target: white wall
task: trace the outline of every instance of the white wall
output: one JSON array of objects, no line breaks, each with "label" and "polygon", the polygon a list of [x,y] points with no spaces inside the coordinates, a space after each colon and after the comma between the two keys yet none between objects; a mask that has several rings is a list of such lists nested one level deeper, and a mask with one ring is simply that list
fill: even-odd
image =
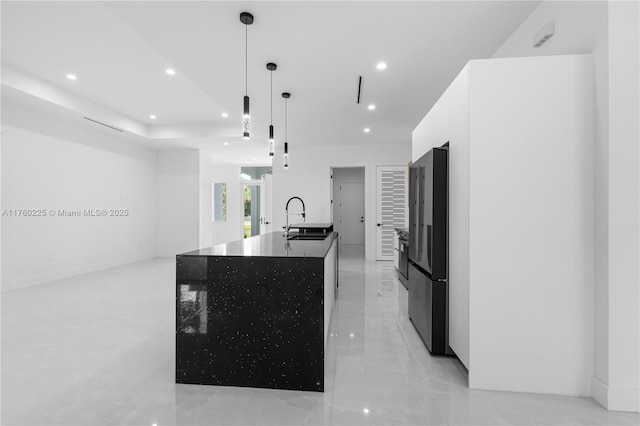
[{"label": "white wall", "polygon": [[588,396],[593,368],[593,276],[594,249],[593,222],[594,197],[593,156],[593,81],[591,57],[586,55],[470,61],[469,86],[469,149],[470,333],[471,362],[469,373],[469,387],[502,390]]},{"label": "white wall", "polygon": [[[637,2],[558,2],[544,1],[495,53],[493,57],[511,57],[579,53],[592,53],[594,58],[596,104],[595,113],[595,257],[595,370],[592,393],[599,402],[611,409],[638,411],[640,398],[638,383],[638,361],[640,357],[638,349],[638,308],[627,305],[632,300],[639,300],[638,287],[638,237],[629,239],[630,229],[639,229],[637,203],[640,186],[637,179],[638,161],[637,110],[638,64],[639,51],[638,30],[640,19]],[[556,34],[541,48],[531,47],[531,37],[542,25],[552,20],[556,23]],[[610,377],[612,369],[621,372],[618,378]]]},{"label": "white wall", "polygon": [[610,2],[609,7],[609,210],[608,321],[608,345],[606,357],[608,361],[608,382],[602,381],[597,373],[593,386],[601,391],[593,395],[610,410],[640,411],[640,308],[637,302],[640,297],[640,240],[638,236],[640,229],[640,200],[638,194],[640,188],[639,163],[640,139],[640,109],[639,105],[640,81],[640,4],[636,2]]},{"label": "white wall", "polygon": [[[2,120],[2,209],[47,209],[47,217],[2,217],[2,291],[14,290],[54,280],[156,256],[156,183],[157,157],[156,152],[102,131],[95,130],[83,122],[64,119],[33,108],[3,101]],[[129,215],[125,217],[55,217],[48,214],[51,209],[115,209],[129,209]]]},{"label": "white wall", "polygon": [[243,219],[242,214],[242,196],[240,178],[240,165],[214,165],[211,174],[212,182],[226,183],[227,193],[227,222],[216,222],[212,223],[212,244],[215,245],[232,241],[243,239],[242,228]]},{"label": "white wall", "polygon": [[158,256],[171,257],[177,254],[200,248],[200,176],[199,172],[200,160],[199,151],[194,149],[159,150],[157,167],[158,207],[157,231],[158,239]]},{"label": "white wall", "polygon": [[469,301],[470,287],[469,223],[470,212],[469,207],[469,66],[467,64],[454,80],[449,87],[415,129],[412,136],[412,160],[416,161],[431,148],[441,146],[446,142],[450,142],[449,151],[449,186],[456,189],[449,192],[449,283],[449,344],[463,364],[469,369],[470,361],[469,334],[470,330]]},{"label": "white wall", "polygon": [[[281,166],[282,148],[276,149],[273,174],[273,230],[281,230],[285,223],[285,205],[290,196],[299,196],[305,201],[308,222],[329,222],[331,217],[330,191],[331,193],[330,174],[331,167],[365,167],[365,210],[367,218],[375,218],[376,165],[401,165],[406,167],[411,155],[411,144],[400,144],[367,146],[359,145],[347,145],[320,147],[290,146],[290,167],[285,171]],[[375,259],[375,219],[371,219],[365,222],[366,257],[369,261]]]},{"label": "white wall", "polygon": [[[608,7],[606,2],[593,1],[555,2],[544,1],[503,44],[492,57],[513,57],[584,53],[593,53],[596,101],[594,122],[595,132],[595,245],[596,262],[595,267],[595,331],[596,339],[601,345],[607,340],[607,312],[603,303],[608,297],[606,292],[608,277],[608,177],[609,164],[608,157],[608,117],[609,113],[608,102],[609,73],[608,60]],[[532,35],[548,21],[555,21],[556,33],[541,48],[534,48],[531,43]],[[606,356],[596,356],[595,369],[604,373],[607,369]]]},{"label": "white wall", "polygon": [[[2,275],[3,277],[2,268],[2,244],[1,242],[3,238],[2,229],[2,221],[0,218],[0,307],[3,306],[2,301],[3,282]],[[2,137],[2,133],[0,130],[0,211],[3,205],[2,194]],[[0,387],[0,417],[2,408],[1,406],[2,396],[1,385]],[[0,312],[0,330],[2,330],[2,316]],[[2,117],[2,102],[0,102],[0,117]],[[2,352],[2,340],[0,337],[0,355]],[[2,125],[0,122],[0,128]]]},{"label": "white wall", "polygon": [[432,147],[450,140],[450,226],[450,345],[469,370],[469,386],[474,388],[574,395],[588,395],[593,362],[593,139],[592,56],[572,56],[470,61],[413,133],[413,158],[417,159]]},{"label": "white wall", "polygon": [[[431,109],[414,130],[412,136],[412,154],[411,161],[415,162],[423,155],[432,148],[441,146],[450,140],[450,130],[452,130],[449,121],[449,103],[450,92],[447,90],[438,100]],[[468,81],[463,79],[462,84],[464,85],[465,97],[467,94]],[[468,115],[468,111],[464,111],[464,116]],[[465,73],[464,69],[460,73]],[[456,79],[460,79],[459,75]]]},{"label": "white wall", "polygon": [[205,151],[200,150],[199,153],[199,248],[211,247],[213,240],[213,224],[212,220],[213,210],[212,176],[213,170],[212,159],[212,155]]}]

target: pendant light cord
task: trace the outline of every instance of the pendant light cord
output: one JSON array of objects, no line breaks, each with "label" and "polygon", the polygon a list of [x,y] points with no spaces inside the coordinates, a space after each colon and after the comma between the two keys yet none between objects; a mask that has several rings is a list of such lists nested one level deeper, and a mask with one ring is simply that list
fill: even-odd
[{"label": "pendant light cord", "polygon": [[248,33],[248,26],[249,25],[245,24],[245,96],[247,96],[248,88],[247,90],[248,84]]},{"label": "pendant light cord", "polygon": [[270,117],[271,124],[272,126],[273,120],[273,71],[270,72],[271,87],[270,85],[271,95],[271,119]]},{"label": "pendant light cord", "polygon": [[285,142],[288,142],[288,130],[287,119],[288,115],[287,108],[287,99],[285,99]]}]

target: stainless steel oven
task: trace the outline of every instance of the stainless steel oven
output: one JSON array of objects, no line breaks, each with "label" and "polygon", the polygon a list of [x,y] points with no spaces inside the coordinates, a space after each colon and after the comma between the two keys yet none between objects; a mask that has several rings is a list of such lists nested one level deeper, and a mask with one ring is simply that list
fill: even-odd
[{"label": "stainless steel oven", "polygon": [[394,266],[396,270],[399,270],[400,258],[400,245],[399,240],[398,231],[397,228],[394,232],[393,242],[394,254]]},{"label": "stainless steel oven", "polygon": [[399,278],[402,284],[407,288],[408,284],[407,285],[408,275],[408,239],[400,239],[400,255],[399,270],[398,268],[399,274]]},{"label": "stainless steel oven", "polygon": [[398,272],[398,277],[401,283],[407,288],[408,272],[408,233],[406,229],[396,228],[396,231],[394,245],[394,265]]}]

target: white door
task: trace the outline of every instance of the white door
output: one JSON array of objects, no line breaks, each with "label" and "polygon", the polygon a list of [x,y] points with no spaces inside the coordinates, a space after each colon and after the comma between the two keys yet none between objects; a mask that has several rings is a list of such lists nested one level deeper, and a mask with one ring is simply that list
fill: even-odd
[{"label": "white door", "polygon": [[340,184],[339,205],[339,218],[340,222],[339,226],[340,244],[355,244],[364,245],[365,240],[364,233],[364,182],[343,182]]},{"label": "white door", "polygon": [[243,234],[245,238],[261,234],[268,232],[265,224],[266,204],[264,195],[265,191],[265,183],[262,181],[249,181],[253,183],[242,183],[242,219]]},{"label": "white door", "polygon": [[406,228],[408,216],[407,199],[407,166],[377,166],[377,172],[376,198],[377,202],[376,223],[376,260],[393,260],[394,256],[394,227]]},{"label": "white door", "polygon": [[272,200],[272,190],[273,174],[265,174],[264,195],[264,209],[265,209],[262,229],[264,229],[263,233],[267,233],[272,232],[273,213]]},{"label": "white door", "polygon": [[265,224],[266,208],[265,185],[265,183],[261,183],[263,184],[258,185],[260,197],[259,195],[259,203],[258,209],[259,213],[259,217],[258,221],[260,229],[260,234],[264,234],[268,232]]}]

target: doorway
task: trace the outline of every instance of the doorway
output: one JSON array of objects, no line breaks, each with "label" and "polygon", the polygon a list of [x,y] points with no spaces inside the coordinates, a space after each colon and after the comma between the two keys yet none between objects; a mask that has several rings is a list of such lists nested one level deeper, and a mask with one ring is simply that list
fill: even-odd
[{"label": "doorway", "polygon": [[241,193],[241,199],[242,203],[241,210],[242,219],[241,221],[243,238],[249,238],[254,236],[271,232],[272,227],[271,223],[272,207],[272,166],[240,166]]},{"label": "doorway", "polygon": [[332,186],[333,218],[334,228],[339,234],[340,247],[343,254],[349,256],[364,257],[365,251],[365,226],[366,222],[365,203],[365,167],[346,167],[344,168],[332,168]]},{"label": "doorway", "polygon": [[267,228],[264,225],[265,210],[264,183],[242,183],[243,204],[242,208],[243,216],[243,237],[246,238],[265,233]]}]

